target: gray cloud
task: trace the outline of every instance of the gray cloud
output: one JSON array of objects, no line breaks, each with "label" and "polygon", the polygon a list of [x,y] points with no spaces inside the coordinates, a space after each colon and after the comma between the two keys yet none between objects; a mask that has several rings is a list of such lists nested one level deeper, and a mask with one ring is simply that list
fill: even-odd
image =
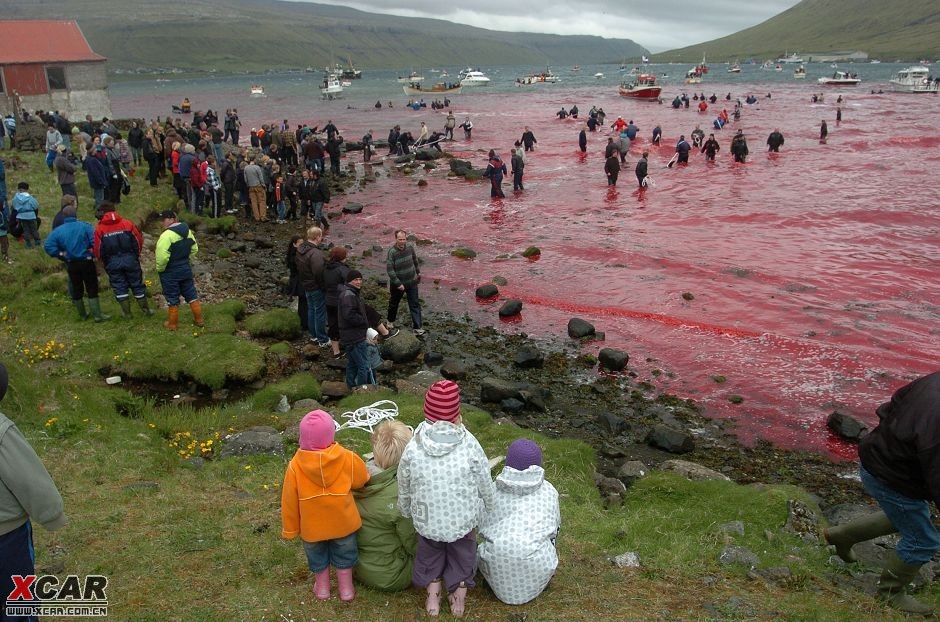
[{"label": "gray cloud", "polygon": [[797,4],[799,0],[706,0],[649,0],[644,2],[616,0],[518,0],[511,2],[504,0],[477,0],[468,4],[455,2],[443,3],[438,0],[341,0],[334,3],[370,12],[412,17],[435,18],[495,30],[566,34],[588,34],[611,38],[629,38],[654,51],[661,51],[714,39],[757,24]]}]

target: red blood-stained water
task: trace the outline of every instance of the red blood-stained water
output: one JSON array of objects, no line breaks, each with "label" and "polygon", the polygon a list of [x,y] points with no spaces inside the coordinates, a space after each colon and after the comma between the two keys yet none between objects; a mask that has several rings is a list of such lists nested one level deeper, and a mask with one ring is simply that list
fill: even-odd
[{"label": "red blood-stained water", "polygon": [[[462,96],[455,107],[459,124],[467,114],[474,122],[473,138],[446,144],[445,149],[483,168],[489,148],[495,148],[509,165],[509,149],[528,124],[538,139],[537,149],[527,155],[523,193],[513,194],[510,176],[503,182],[507,199],[490,200],[488,183],[446,177],[447,168],[381,177],[349,198],[367,205],[363,214],[336,222],[336,239],[391,245],[390,227],[403,228],[435,243],[417,248],[424,260],[422,294],[429,306],[469,314],[479,321],[544,339],[565,339],[568,319],[584,317],[606,333],[606,341],[587,344],[581,350],[595,353],[602,347],[622,348],[631,354],[630,368],[660,388],[701,402],[710,416],[735,419],[742,439],[766,438],[782,446],[826,451],[836,457],[854,457],[854,449],[829,435],[824,422],[837,403],[874,425],[874,409],[900,385],[940,368],[940,202],[936,173],[940,159],[940,98],[897,94],[871,95],[859,90],[827,91],[824,105],[809,102],[815,85],[753,86],[759,103],[745,107],[741,120],[718,132],[710,128],[715,112],[734,103],[721,100],[703,115],[694,108],[675,110],[667,104],[633,102],[617,97],[615,89],[547,89]],[[604,107],[609,125],[619,114],[642,129],[615,189],[606,185],[603,153],[609,129],[590,134],[587,155],[577,151],[578,132],[591,105]],[[416,134],[422,119],[432,128],[443,126],[445,113],[431,111],[348,109],[316,110],[316,121],[331,117],[348,139],[357,140],[370,127],[381,138],[395,122]],[[723,149],[714,165],[695,152],[688,167],[664,169],[680,133],[688,137],[697,124],[717,137]],[[499,323],[496,302],[475,300],[474,289],[499,274],[509,280],[500,295],[524,301],[522,317],[514,323]],[[745,132],[752,155],[746,165],[731,164],[730,139],[739,127]],[[649,148],[653,188],[639,191],[632,169],[644,148]],[[787,140],[780,154],[767,154],[766,136],[777,127]],[[557,120],[556,110],[578,103],[582,120]],[[458,245],[475,249],[477,258],[463,261],[449,255]],[[842,125],[835,124],[836,96],[845,94]],[[663,145],[650,147],[651,129],[662,125]],[[532,244],[542,250],[536,262],[518,255]],[[819,144],[819,124],[824,118],[829,124],[828,143]],[[738,406],[728,402],[733,393],[745,398]],[[348,155],[362,171],[360,153]],[[374,170],[394,170],[390,161]],[[773,99],[761,97],[772,87]]]}]

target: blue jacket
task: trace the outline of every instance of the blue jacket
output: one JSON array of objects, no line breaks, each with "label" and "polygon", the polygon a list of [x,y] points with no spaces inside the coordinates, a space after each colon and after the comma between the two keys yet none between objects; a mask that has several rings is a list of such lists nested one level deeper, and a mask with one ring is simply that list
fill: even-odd
[{"label": "blue jacket", "polygon": [[196,156],[193,154],[183,153],[179,159],[179,173],[181,178],[188,179],[190,176],[190,169],[197,160]]},{"label": "blue jacket", "polygon": [[67,262],[93,259],[94,229],[90,224],[78,220],[74,217],[66,217],[64,223],[49,234],[44,244],[44,250],[49,256],[57,258]]},{"label": "blue jacket", "polygon": [[635,140],[638,132],[638,128],[632,122],[626,127],[627,136],[631,141]]},{"label": "blue jacket", "polygon": [[39,207],[37,200],[28,193],[21,191],[16,194],[13,199],[12,204],[13,209],[16,213],[17,220],[36,220]]},{"label": "blue jacket", "polygon": [[99,159],[89,154],[85,159],[84,164],[91,189],[103,189],[108,187],[108,179],[104,163]]}]

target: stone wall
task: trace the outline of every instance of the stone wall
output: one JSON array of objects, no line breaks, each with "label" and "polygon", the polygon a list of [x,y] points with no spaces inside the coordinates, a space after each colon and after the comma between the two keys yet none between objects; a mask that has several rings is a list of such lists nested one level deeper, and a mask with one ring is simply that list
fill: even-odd
[{"label": "stone wall", "polygon": [[[74,121],[81,120],[89,114],[95,119],[112,116],[109,94],[107,84],[106,64],[102,62],[66,65],[66,79],[70,90],[58,90],[43,94],[21,97],[21,105],[31,112],[38,110],[58,110]],[[0,112],[5,115],[14,112],[12,93],[6,93],[7,97],[0,96]]]}]

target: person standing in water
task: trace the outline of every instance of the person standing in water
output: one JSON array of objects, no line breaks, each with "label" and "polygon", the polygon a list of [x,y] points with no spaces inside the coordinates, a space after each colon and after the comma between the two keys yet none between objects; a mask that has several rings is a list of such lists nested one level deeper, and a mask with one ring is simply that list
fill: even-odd
[{"label": "person standing in water", "polygon": [[495,151],[490,149],[488,164],[483,176],[489,178],[491,182],[491,198],[506,198],[501,188],[502,178],[507,172],[507,168]]},{"label": "person standing in water", "polygon": [[648,151],[644,151],[641,158],[638,162],[635,168],[635,174],[637,178],[639,187],[644,189],[645,185],[645,181],[648,175]]},{"label": "person standing in water", "polygon": [[825,142],[827,138],[828,134],[828,128],[827,124],[825,120],[822,120],[820,127],[820,136],[819,138],[820,142]]}]

